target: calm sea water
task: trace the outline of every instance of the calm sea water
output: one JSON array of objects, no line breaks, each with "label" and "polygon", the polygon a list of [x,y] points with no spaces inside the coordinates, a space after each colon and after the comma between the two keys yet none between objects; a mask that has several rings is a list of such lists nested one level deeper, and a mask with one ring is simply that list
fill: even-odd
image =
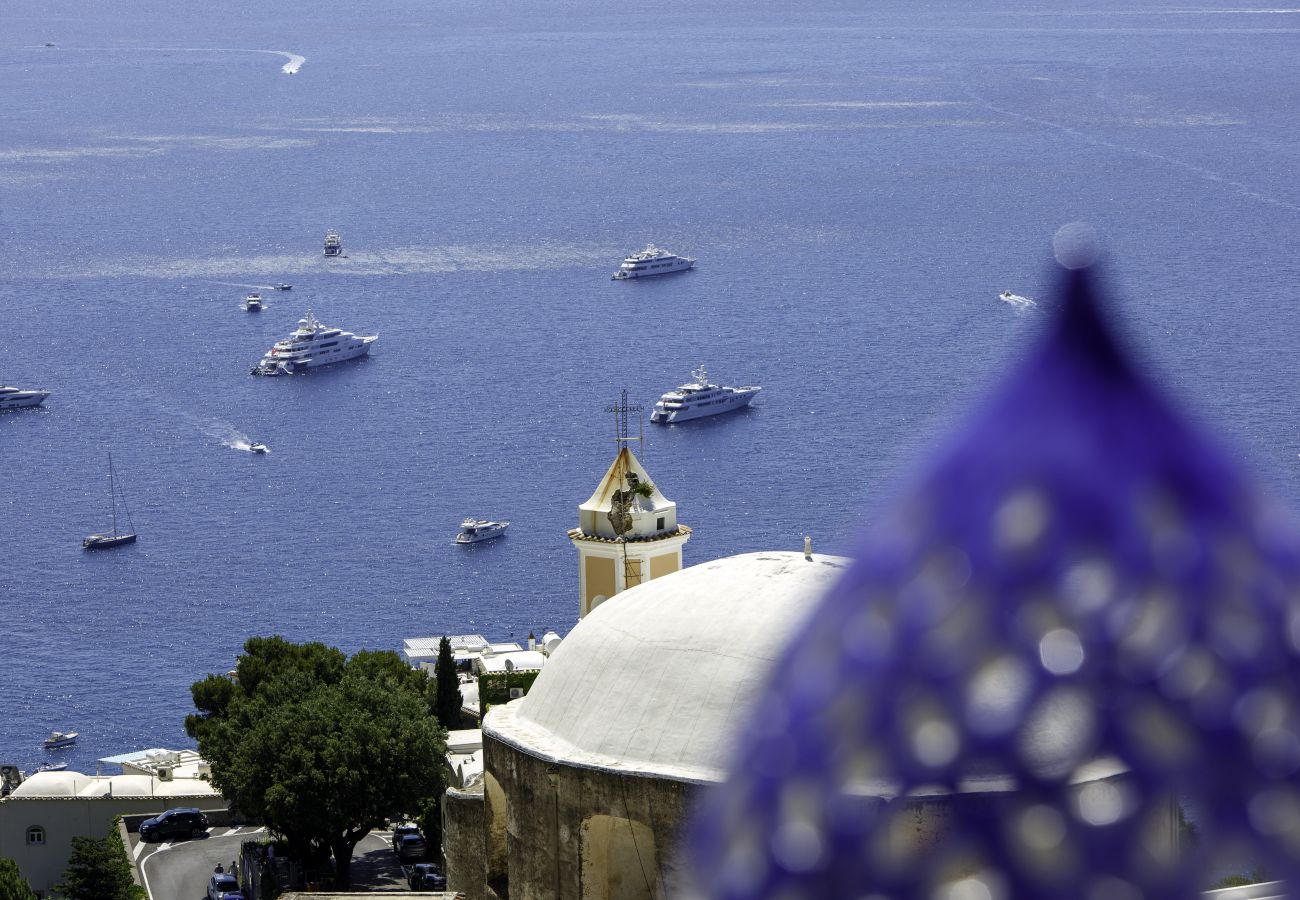
[{"label": "calm sea water", "polygon": [[[855,535],[924,454],[1030,341],[1044,313],[999,302],[1000,290],[1041,299],[1052,284],[1051,235],[1063,222],[1088,220],[1101,234],[1116,312],[1153,372],[1283,493],[1300,489],[1296,386],[1300,11],[1243,4],[1099,3],[1067,14],[1045,4],[704,0],[608,4],[575,0],[234,4],[183,10],[170,3],[7,1],[0,56],[0,382],[54,391],[41,411],[0,414],[1,761],[35,766],[48,729],[79,729],[74,765],[135,747],[183,745],[190,682],[228,669],[247,635],[274,633],[355,648],[398,648],[404,636],[472,631],[498,637],[572,626],[577,614],[576,555],[564,536],[614,451],[610,405],[623,387],[645,406],[703,361],[723,383],[762,382],[761,399],[744,414],[649,432],[646,466],[695,531],[687,562],[771,547],[851,552]],[[310,307],[329,324],[381,336],[371,359],[300,377],[254,380],[246,371]],[[141,538],[135,547],[88,555],[79,540],[108,524],[106,453],[112,450]],[[608,280],[622,256],[650,241],[700,258],[696,272],[633,284]],[[450,542],[466,514],[511,519],[508,538],[468,549]],[[245,292],[283,280],[295,284],[256,316],[238,308]],[[319,248],[326,227],[342,231],[349,258],[327,262]],[[243,435],[271,445],[265,458],[228,446]]]}]

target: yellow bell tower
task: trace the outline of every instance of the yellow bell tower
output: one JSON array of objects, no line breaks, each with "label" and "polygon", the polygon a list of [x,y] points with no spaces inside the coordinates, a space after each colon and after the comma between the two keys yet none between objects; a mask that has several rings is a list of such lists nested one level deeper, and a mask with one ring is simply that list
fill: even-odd
[{"label": "yellow bell tower", "polygon": [[617,593],[646,581],[677,571],[682,568],[682,548],[691,535],[691,528],[677,522],[676,504],[665,497],[628,447],[622,445],[613,463],[590,498],[579,506],[580,526],[567,533],[579,553],[580,593],[580,618]]}]

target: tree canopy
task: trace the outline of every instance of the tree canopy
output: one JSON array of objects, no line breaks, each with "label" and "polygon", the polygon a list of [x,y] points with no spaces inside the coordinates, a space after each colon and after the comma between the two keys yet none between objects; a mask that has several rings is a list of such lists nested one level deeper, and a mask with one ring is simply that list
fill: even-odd
[{"label": "tree canopy", "polygon": [[31,889],[27,881],[21,877],[17,864],[12,859],[0,858],[0,900],[36,900],[36,895]]},{"label": "tree canopy", "polygon": [[62,881],[54,887],[54,896],[63,900],[144,900],[147,892],[133,880],[132,869],[114,819],[115,826],[103,838],[73,837],[71,854]]},{"label": "tree canopy", "polygon": [[287,841],[292,851],[305,860],[332,854],[338,887],[349,888],[351,855],[358,841],[391,818],[412,816],[441,791],[445,736],[432,712],[427,674],[407,666],[394,652],[361,651],[348,659],[341,651],[318,643],[295,644],[278,637],[252,637],[246,642],[233,677],[211,675],[191,687],[197,713],[187,717],[185,727],[212,768],[211,781],[240,813],[258,818]]}]

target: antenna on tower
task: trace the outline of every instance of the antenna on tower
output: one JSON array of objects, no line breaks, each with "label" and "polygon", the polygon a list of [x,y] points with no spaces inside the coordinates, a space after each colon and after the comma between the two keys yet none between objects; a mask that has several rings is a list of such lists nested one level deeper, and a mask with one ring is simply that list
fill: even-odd
[{"label": "antenna on tower", "polygon": [[[615,442],[618,449],[634,441],[639,443],[642,458],[645,459],[644,426],[643,407],[639,405],[628,405],[628,393],[625,388],[621,393],[619,404],[605,408],[606,412],[613,413],[615,422]],[[629,432],[629,412],[638,412],[639,432],[638,437],[630,437]]]}]

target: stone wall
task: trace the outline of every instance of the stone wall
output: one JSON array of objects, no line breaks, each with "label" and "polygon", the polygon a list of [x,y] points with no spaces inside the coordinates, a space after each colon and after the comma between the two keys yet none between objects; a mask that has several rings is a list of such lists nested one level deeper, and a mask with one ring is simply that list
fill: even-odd
[{"label": "stone wall", "polygon": [[630,776],[603,770],[551,764],[484,735],[485,768],[495,776],[505,800],[505,810],[499,812],[490,801],[488,831],[504,826],[508,889],[511,900],[553,900],[558,897],[586,900],[635,900],[676,896],[683,885],[677,854],[679,828],[684,821],[693,786],[666,779]]},{"label": "stone wall", "polygon": [[463,788],[449,788],[444,794],[442,806],[443,846],[448,889],[463,893],[467,900],[488,900],[486,893],[487,827],[483,784],[480,778]]}]

